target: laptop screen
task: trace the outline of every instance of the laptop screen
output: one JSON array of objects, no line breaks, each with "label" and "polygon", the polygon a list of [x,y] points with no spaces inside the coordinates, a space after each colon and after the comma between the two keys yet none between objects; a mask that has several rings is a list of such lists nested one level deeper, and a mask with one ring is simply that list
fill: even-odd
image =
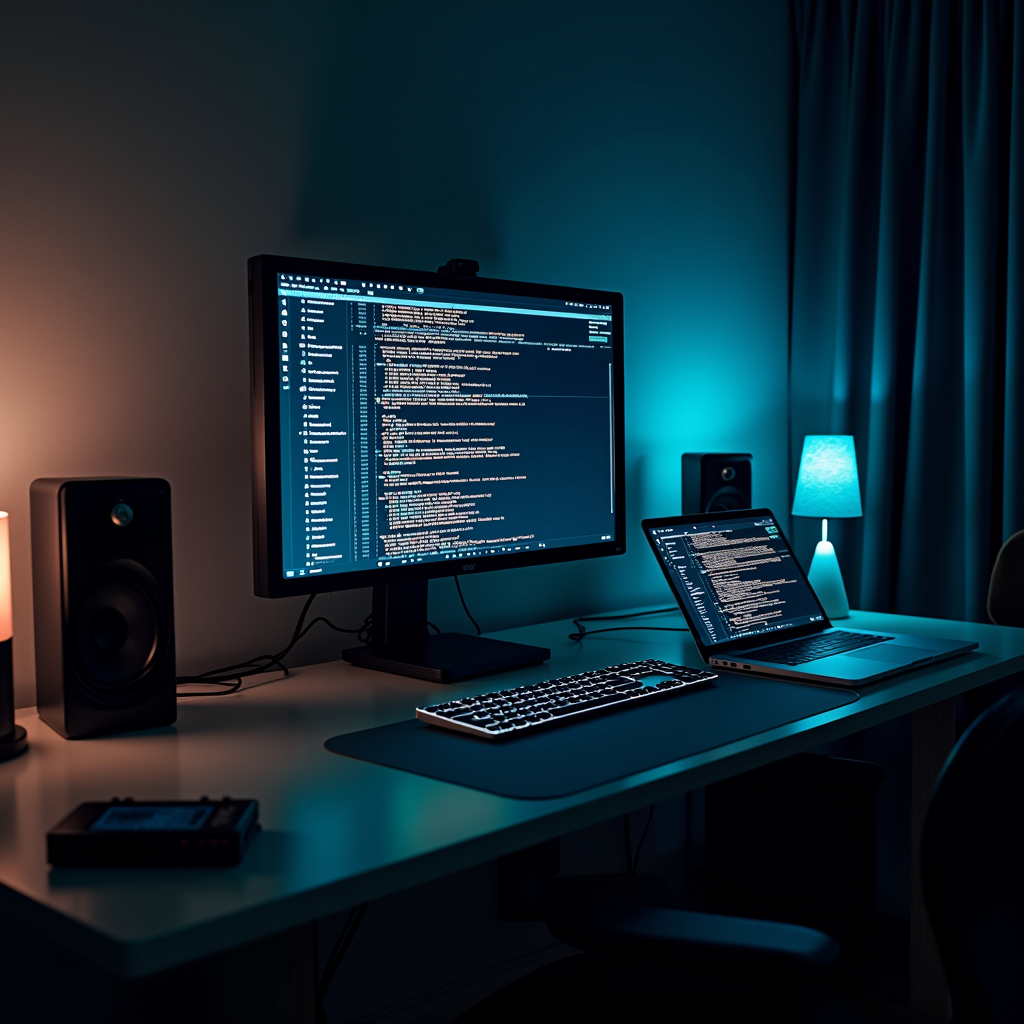
[{"label": "laptop screen", "polygon": [[647,525],[649,539],[662,564],[680,602],[684,604],[704,646],[711,646],[824,621],[824,615],[810,587],[792,555],[773,516],[764,513],[743,517],[728,516],[718,521]]}]

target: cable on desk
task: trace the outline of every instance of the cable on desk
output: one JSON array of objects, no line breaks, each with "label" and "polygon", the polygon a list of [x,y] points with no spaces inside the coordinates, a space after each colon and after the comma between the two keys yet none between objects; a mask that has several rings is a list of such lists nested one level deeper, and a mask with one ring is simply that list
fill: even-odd
[{"label": "cable on desk", "polygon": [[688,627],[660,627],[638,626],[609,627],[593,630],[589,630],[581,623],[601,621],[613,621],[679,611],[678,607],[671,607],[619,615],[585,616],[573,619],[573,623],[577,627],[577,631],[569,634],[568,639],[575,641],[582,641],[586,636],[610,631],[633,630],[683,631],[688,632]]},{"label": "cable on desk", "polygon": [[315,1017],[317,1024],[327,1024],[327,1018],[323,1004],[331,984],[343,958],[354,938],[368,906],[365,903],[352,908],[340,932],[316,987],[316,996]]},{"label": "cable on desk", "polygon": [[287,656],[301,639],[318,623],[323,622],[331,629],[339,633],[355,634],[361,642],[367,642],[373,617],[368,615],[361,626],[355,629],[339,627],[322,615],[305,624],[306,616],[316,595],[312,593],[305,603],[299,616],[291,638],[287,645],[278,653],[259,655],[247,661],[214,669],[195,675],[177,677],[177,685],[192,684],[203,684],[219,686],[225,689],[196,691],[179,693],[178,697],[211,696],[220,696],[238,692],[244,678],[266,672],[277,666],[287,677],[291,674],[282,659]]},{"label": "cable on desk", "polygon": [[467,605],[463,594],[458,576],[453,576],[460,600],[467,616],[475,628],[477,636],[480,636],[482,632],[479,625],[470,612]]}]

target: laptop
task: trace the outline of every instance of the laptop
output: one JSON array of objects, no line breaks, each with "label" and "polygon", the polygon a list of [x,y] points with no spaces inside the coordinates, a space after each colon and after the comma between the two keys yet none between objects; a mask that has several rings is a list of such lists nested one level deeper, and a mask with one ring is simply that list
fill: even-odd
[{"label": "laptop", "polygon": [[876,633],[833,627],[796,559],[773,513],[768,509],[749,509],[643,520],[642,528],[675,595],[703,661],[714,667],[830,684],[856,687],[903,671],[974,650],[978,643],[897,633]]}]

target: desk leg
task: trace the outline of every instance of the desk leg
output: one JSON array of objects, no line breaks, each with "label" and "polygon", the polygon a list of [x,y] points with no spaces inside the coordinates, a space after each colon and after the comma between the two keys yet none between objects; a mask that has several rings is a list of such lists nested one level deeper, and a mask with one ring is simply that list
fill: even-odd
[{"label": "desk leg", "polygon": [[955,742],[955,698],[951,698],[912,713],[911,843],[910,995],[912,1009],[940,1020],[948,1020],[951,1016],[947,981],[925,908],[920,878],[920,844],[925,816],[935,781]]},{"label": "desk leg", "polygon": [[316,924],[309,923],[223,953],[211,959],[215,978],[219,975],[218,994],[223,1002],[218,1019],[227,1022],[270,1022],[294,1024],[313,1024],[315,1013],[316,961]]}]

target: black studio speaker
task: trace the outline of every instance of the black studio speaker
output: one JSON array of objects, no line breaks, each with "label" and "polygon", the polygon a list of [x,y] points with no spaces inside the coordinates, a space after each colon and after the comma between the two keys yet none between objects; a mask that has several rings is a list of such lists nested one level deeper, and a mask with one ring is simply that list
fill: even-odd
[{"label": "black studio speaker", "polygon": [[748,453],[683,453],[682,458],[682,514],[728,511],[752,507],[752,456]]},{"label": "black studio speaker", "polygon": [[117,479],[39,479],[30,488],[37,697],[40,717],[65,737],[74,738],[164,726],[176,720],[176,682],[173,610],[170,485],[163,479],[125,478]]}]

